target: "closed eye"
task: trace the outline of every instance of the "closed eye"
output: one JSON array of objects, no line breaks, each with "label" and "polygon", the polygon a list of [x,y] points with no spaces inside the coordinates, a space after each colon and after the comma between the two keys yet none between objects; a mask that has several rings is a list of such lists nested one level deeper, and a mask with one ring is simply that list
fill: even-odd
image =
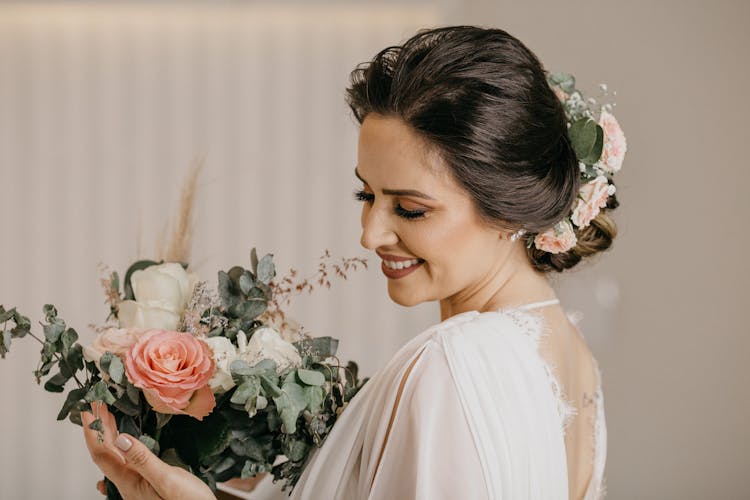
[{"label": "closed eye", "polygon": [[[411,220],[421,218],[425,216],[425,211],[421,210],[407,210],[397,204],[394,208],[394,212],[400,217]],[[373,193],[368,193],[363,190],[355,190],[354,195],[355,199],[362,202],[373,203],[375,196]]]}]

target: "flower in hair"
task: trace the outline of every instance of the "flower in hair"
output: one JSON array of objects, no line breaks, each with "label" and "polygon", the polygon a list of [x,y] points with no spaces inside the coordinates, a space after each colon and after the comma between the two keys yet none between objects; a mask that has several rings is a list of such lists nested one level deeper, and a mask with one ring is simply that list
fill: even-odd
[{"label": "flower in hair", "polygon": [[[551,253],[562,253],[574,248],[577,242],[574,227],[586,228],[607,204],[608,198],[614,194],[616,189],[608,177],[621,169],[627,147],[626,138],[617,120],[611,112],[612,104],[601,105],[597,119],[594,108],[597,102],[594,98],[584,99],[583,94],[575,88],[575,77],[566,73],[554,73],[548,75],[548,82],[554,93],[563,105],[567,122],[567,134],[578,161],[581,184],[577,199],[568,215],[551,228],[534,236],[530,235],[528,246],[535,245],[537,249]],[[607,93],[607,84],[600,84],[600,89]]]},{"label": "flower in hair", "polygon": [[574,209],[571,218],[572,223],[581,228],[587,227],[590,223],[599,213],[601,208],[606,207],[608,197],[616,192],[615,186],[609,183],[605,175],[601,175],[584,184],[580,189],[578,198]]},{"label": "flower in hair", "polygon": [[608,173],[612,174],[620,170],[627,147],[626,138],[616,118],[607,109],[602,109],[600,115],[599,124],[602,128],[604,132],[604,144],[601,158],[596,166]]},{"label": "flower in hair", "polygon": [[576,246],[577,239],[570,221],[566,218],[557,223],[556,225],[544,232],[536,235],[533,242],[538,249],[544,251],[555,254],[566,252]]}]

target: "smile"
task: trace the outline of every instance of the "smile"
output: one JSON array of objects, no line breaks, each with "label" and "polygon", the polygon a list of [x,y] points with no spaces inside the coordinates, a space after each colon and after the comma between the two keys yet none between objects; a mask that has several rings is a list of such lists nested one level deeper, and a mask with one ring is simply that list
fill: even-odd
[{"label": "smile", "polygon": [[420,267],[425,261],[421,259],[414,259],[395,261],[383,259],[382,262],[381,269],[387,278],[392,279],[400,279],[410,274]]},{"label": "smile", "polygon": [[390,269],[395,269],[395,270],[408,268],[417,264],[420,262],[419,259],[414,259],[406,261],[390,261],[384,259],[383,264]]}]

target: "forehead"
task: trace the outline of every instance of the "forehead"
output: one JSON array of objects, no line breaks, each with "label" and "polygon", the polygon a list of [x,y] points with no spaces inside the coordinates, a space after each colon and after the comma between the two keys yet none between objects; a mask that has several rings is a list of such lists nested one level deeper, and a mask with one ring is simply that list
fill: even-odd
[{"label": "forehead", "polygon": [[399,118],[370,113],[364,120],[360,129],[358,152],[358,173],[370,183],[392,184],[396,182],[408,182],[415,186],[438,188],[440,184],[450,181],[448,171],[436,149],[414,131],[409,125]]}]

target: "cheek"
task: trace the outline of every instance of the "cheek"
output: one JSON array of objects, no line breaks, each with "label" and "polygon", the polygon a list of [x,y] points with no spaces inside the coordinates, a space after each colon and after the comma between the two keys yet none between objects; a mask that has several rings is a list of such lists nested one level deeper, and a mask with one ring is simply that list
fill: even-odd
[{"label": "cheek", "polygon": [[441,285],[453,289],[461,286],[480,277],[484,274],[491,263],[494,252],[490,247],[496,239],[493,233],[471,221],[457,220],[449,224],[437,223],[430,227],[425,226],[414,239],[415,243],[411,248],[415,254],[427,261],[425,269],[429,276]]}]

